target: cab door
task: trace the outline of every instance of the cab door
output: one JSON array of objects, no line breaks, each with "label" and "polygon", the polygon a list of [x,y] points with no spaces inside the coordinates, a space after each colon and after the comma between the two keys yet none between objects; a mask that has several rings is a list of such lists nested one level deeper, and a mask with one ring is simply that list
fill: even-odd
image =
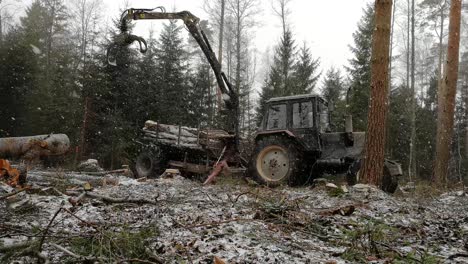
[{"label": "cab door", "polygon": [[295,101],[290,104],[292,116],[292,120],[290,128],[293,132],[304,144],[308,150],[319,150],[319,146],[317,124],[317,118],[315,108],[315,100],[310,100],[305,101]]}]

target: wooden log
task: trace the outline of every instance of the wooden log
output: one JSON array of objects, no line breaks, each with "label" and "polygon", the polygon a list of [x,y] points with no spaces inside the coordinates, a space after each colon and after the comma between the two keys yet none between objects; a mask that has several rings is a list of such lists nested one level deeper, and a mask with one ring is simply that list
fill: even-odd
[{"label": "wooden log", "polygon": [[182,134],[179,138],[178,135],[176,135],[164,132],[157,133],[153,131],[144,131],[145,135],[156,138],[172,140],[178,140],[189,143],[197,143],[198,140],[197,137],[193,136],[182,136]]},{"label": "wooden log", "polygon": [[70,145],[70,141],[67,135],[63,134],[53,134],[49,135],[42,135],[27,137],[18,137],[0,138],[0,158],[10,158],[8,157],[18,158],[33,159],[43,157],[61,155],[65,154],[69,149]]},{"label": "wooden log", "polygon": [[61,182],[65,184],[82,185],[89,182],[93,186],[102,186],[111,183],[111,185],[117,183],[118,179],[114,177],[105,176],[96,176],[79,174],[75,173],[63,172],[59,172],[35,171],[33,170],[28,172],[27,179],[28,182],[45,183],[54,183]]}]

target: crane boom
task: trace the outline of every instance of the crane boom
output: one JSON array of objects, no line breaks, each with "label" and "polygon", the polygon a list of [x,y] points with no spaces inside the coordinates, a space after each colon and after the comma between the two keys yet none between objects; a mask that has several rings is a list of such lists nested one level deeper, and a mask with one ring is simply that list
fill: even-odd
[{"label": "crane boom", "polygon": [[[136,41],[140,44],[140,52],[146,52],[146,42],[143,38],[128,34],[127,22],[133,20],[182,20],[192,36],[197,42],[208,61],[213,71],[224,100],[228,116],[228,132],[236,134],[236,146],[238,141],[239,129],[238,121],[239,105],[239,97],[232,85],[225,74],[221,69],[221,65],[218,60],[205,34],[199,25],[200,19],[188,11],[174,12],[165,12],[164,8],[146,9],[131,8],[123,12],[121,19],[121,28],[122,34],[116,37],[116,42],[108,48],[108,58],[110,53],[114,46],[119,45],[129,45]],[[154,11],[158,9],[162,11]]]}]

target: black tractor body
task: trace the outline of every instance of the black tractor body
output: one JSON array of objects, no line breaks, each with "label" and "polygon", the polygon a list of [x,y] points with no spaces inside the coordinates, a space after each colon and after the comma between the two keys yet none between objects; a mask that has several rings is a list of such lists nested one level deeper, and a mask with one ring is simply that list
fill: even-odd
[{"label": "black tractor body", "polygon": [[[267,102],[264,116],[255,140],[256,145],[250,161],[249,172],[259,182],[269,185],[278,185],[283,184],[296,185],[310,182],[324,173],[333,174],[347,173],[348,184],[354,184],[359,181],[359,172],[365,141],[365,133],[352,131],[352,121],[350,117],[346,117],[346,131],[340,132],[332,131],[334,126],[331,122],[331,108],[326,100],[317,95],[299,95],[293,96],[273,98]],[[382,189],[389,192],[394,192],[397,187],[397,180],[401,173],[401,169],[398,163],[386,161]]]}]

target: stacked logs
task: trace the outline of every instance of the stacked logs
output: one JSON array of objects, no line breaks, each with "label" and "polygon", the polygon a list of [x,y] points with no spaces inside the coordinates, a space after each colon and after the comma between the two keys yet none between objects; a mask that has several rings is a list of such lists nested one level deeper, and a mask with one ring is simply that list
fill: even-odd
[{"label": "stacked logs", "polygon": [[146,121],[143,129],[144,139],[154,142],[193,149],[211,149],[215,150],[222,149],[225,144],[225,139],[230,139],[234,137],[223,130],[205,130],[181,126],[161,124],[150,120]]}]

